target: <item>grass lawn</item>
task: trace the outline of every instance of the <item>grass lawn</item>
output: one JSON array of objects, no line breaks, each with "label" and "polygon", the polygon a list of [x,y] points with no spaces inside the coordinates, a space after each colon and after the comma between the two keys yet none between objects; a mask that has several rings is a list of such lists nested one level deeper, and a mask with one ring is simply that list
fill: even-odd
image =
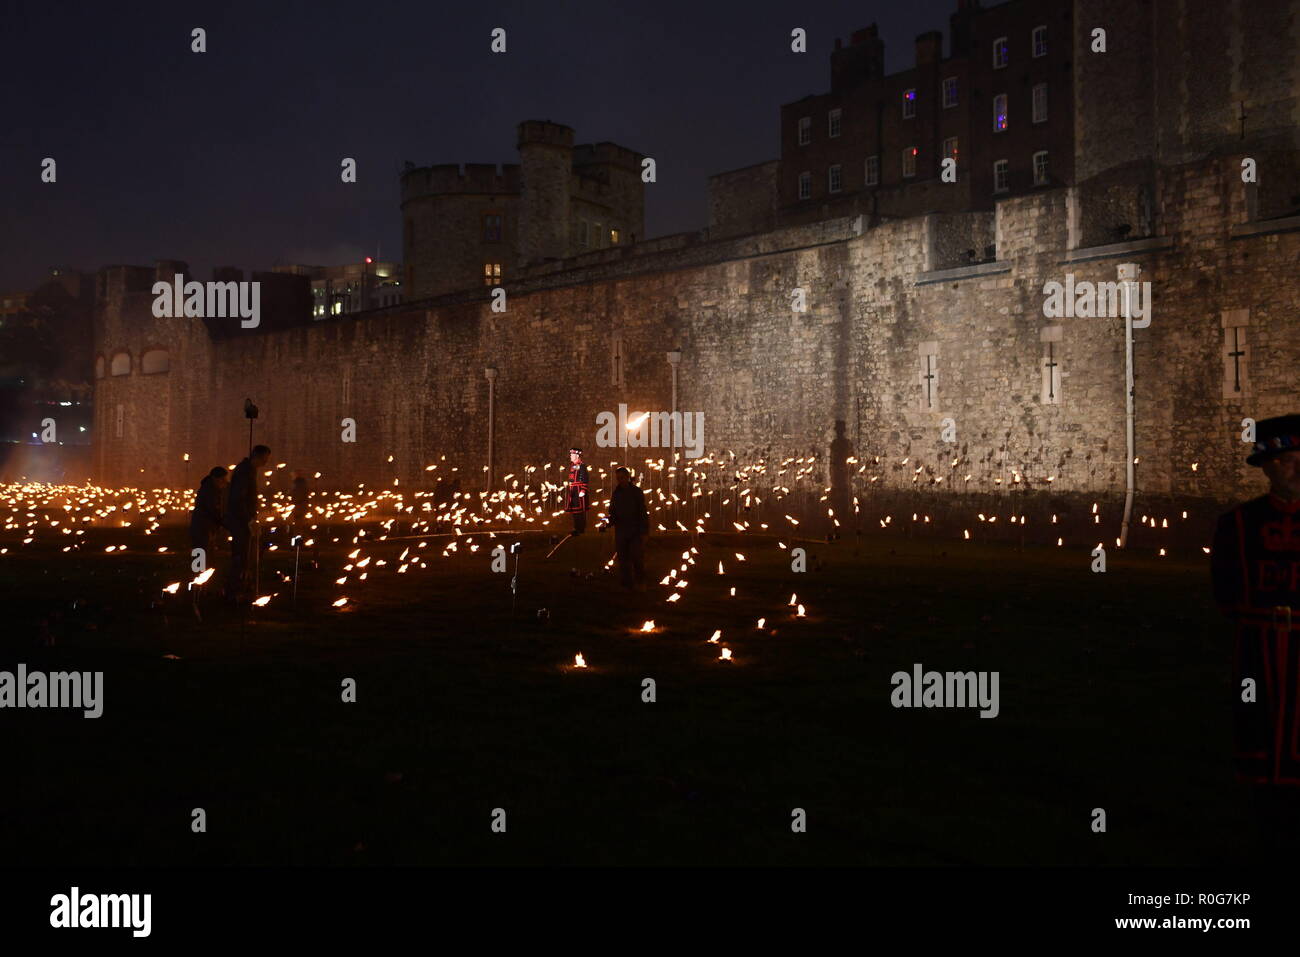
[{"label": "grass lawn", "polygon": [[[0,851],[9,864],[478,864],[483,863],[898,864],[1226,864],[1252,859],[1247,797],[1231,779],[1229,637],[1212,606],[1202,562],[1111,552],[1106,574],[1092,574],[1087,550],[908,539],[900,533],[809,548],[810,570],[797,575],[774,538],[702,535],[679,602],[658,582],[693,543],[686,535],[651,538],[647,592],[627,595],[612,576],[574,580],[577,539],[547,562],[545,536],[524,536],[517,615],[511,616],[510,574],[492,573],[488,548],[441,557],[446,538],[430,538],[421,567],[397,575],[398,555],[418,538],[363,545],[373,562],[366,582],[342,571],[351,540],[321,546],[318,568],[305,567],[295,604],[286,585],[246,622],[210,597],[198,621],[185,594],[162,596],[161,586],[182,577],[183,530],[167,526],[150,537],[93,529],[77,554],[35,544],[0,557],[10,617],[0,669],[104,671],[104,716],[94,721],[64,710],[5,710],[8,771],[0,788]],[[917,663],[928,669],[1000,672],[1000,715],[981,720],[976,709],[893,709],[890,676]],[[264,558],[263,582],[293,566],[284,547]],[[581,542],[593,567],[613,548],[608,534]],[[719,628],[735,659],[724,663],[708,637]],[[807,834],[791,833],[791,809],[807,811]],[[207,833],[191,833],[191,809],[206,810]],[[1093,834],[1091,810],[1106,809],[1107,832]],[[343,679],[356,679],[357,703],[341,702]],[[506,810],[506,833],[490,830],[494,807]],[[657,701],[642,702],[642,679],[655,679]],[[792,592],[808,609],[803,620],[787,605]],[[102,544],[128,542],[126,554],[104,554]],[[651,635],[634,631],[648,618],[660,627]]]}]

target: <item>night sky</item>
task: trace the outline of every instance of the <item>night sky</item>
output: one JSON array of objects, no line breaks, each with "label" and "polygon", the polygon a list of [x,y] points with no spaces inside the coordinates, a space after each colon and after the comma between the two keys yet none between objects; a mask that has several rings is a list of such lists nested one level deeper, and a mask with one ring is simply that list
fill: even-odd
[{"label": "night sky", "polygon": [[[876,21],[885,41],[888,72],[910,67],[916,33],[945,28],[956,0],[863,3],[691,2],[349,3],[313,0],[263,2],[66,3],[20,0],[2,5],[0,69],[0,209],[4,217],[0,291],[30,289],[57,266],[93,271],[105,265],[180,258],[204,279],[215,264],[259,269],[287,263],[336,264],[369,255],[400,259],[399,173],[402,163],[517,162],[515,127],[522,119],[550,119],[574,127],[576,142],[613,141],[657,158],[659,182],[645,191],[648,238],[706,226],[708,175],[778,157],[779,105],[829,88],[829,55],[835,39]],[[788,34],[795,25],[809,30],[809,53],[791,54]],[[358,184],[340,183],[340,160],[347,155],[358,160]],[[47,155],[57,160],[58,184],[40,182],[40,162]],[[489,52],[490,30],[507,29],[508,53]],[[190,30],[206,28],[208,53],[190,53]]]}]

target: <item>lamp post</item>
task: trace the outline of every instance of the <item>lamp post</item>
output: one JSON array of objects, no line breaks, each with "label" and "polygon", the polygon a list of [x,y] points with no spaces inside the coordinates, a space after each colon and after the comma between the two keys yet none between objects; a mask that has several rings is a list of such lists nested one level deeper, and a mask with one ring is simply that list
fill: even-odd
[{"label": "lamp post", "polygon": [[1136,289],[1140,266],[1134,262],[1118,265],[1117,273],[1123,289],[1123,308],[1125,324],[1125,366],[1126,432],[1126,490],[1119,542],[1119,549],[1126,548],[1135,488],[1135,396],[1134,373],[1132,296]]},{"label": "lamp post", "polygon": [[488,467],[487,490],[491,491],[494,484],[494,431],[495,409],[495,383],[497,376],[497,369],[493,367],[486,367],[484,373],[489,386],[488,429]]},{"label": "lamp post", "polygon": [[670,462],[672,469],[669,474],[670,481],[669,488],[670,497],[675,492],[676,480],[676,446],[678,433],[681,429],[678,413],[678,374],[681,357],[681,349],[675,349],[666,353],[666,357],[671,368],[672,382],[671,391],[670,430]]}]

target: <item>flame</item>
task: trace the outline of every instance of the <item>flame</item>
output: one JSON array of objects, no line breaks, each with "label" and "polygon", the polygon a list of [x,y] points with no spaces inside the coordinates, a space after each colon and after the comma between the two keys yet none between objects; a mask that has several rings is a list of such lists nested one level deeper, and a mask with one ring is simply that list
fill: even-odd
[{"label": "flame", "polygon": [[805,610],[805,605],[799,604],[797,610],[796,617],[806,617]]},{"label": "flame", "polygon": [[708,640],[709,642],[714,643],[718,642],[722,634],[722,630],[716,630],[713,634]]},{"label": "flame", "polygon": [[346,604],[348,601],[347,597],[342,597],[332,603],[333,607],[339,608]]},{"label": "flame", "polygon": [[581,652],[575,655],[575,662],[574,667],[579,668],[586,668],[587,666],[585,659]]},{"label": "flame", "polygon": [[763,629],[765,622],[765,618],[759,618],[757,621],[757,629]]},{"label": "flame", "polygon": [[643,632],[651,632],[656,628],[654,620],[646,620],[639,631]]},{"label": "flame", "polygon": [[213,576],[215,569],[210,567],[197,576],[193,581],[192,584],[197,585],[203,585]]},{"label": "flame", "polygon": [[721,654],[719,660],[726,661],[732,661],[732,653],[730,649],[725,647],[721,649]]},{"label": "flame", "polygon": [[271,599],[272,596],[268,595],[260,597],[253,601],[253,605],[260,607],[267,605]]},{"label": "flame", "polygon": [[164,587],[163,591],[172,594],[176,594],[178,591],[180,586],[180,582],[175,582]]}]

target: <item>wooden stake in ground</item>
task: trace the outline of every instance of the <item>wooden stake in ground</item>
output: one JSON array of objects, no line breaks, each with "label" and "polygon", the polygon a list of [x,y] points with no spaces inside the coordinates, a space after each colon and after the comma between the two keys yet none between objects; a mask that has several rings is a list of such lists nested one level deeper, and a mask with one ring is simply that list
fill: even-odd
[{"label": "wooden stake in ground", "polygon": [[558,549],[573,536],[572,532],[563,538],[546,556],[548,559],[553,556]]}]

